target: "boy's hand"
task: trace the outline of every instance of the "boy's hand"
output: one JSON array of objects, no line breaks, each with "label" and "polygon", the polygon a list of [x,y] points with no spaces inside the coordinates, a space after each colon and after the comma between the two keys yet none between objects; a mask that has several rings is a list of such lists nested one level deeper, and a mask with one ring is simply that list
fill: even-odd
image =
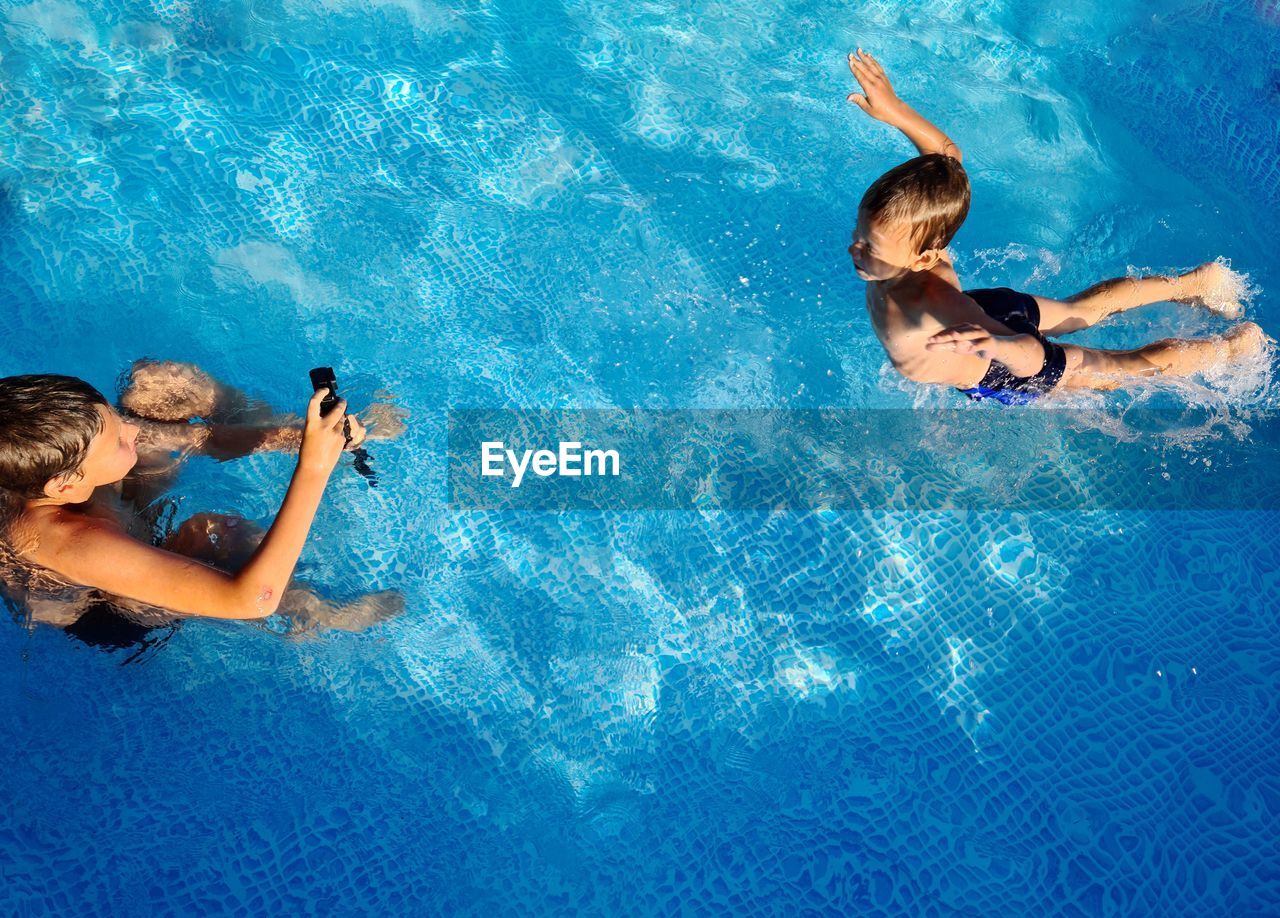
[{"label": "boy's hand", "polygon": [[924,347],[931,351],[946,351],[976,356],[985,359],[994,359],[998,357],[997,339],[990,331],[978,325],[968,323],[950,327],[931,336]]},{"label": "boy's hand", "polygon": [[314,393],[308,406],[299,459],[299,467],[330,474],[349,441],[344,431],[344,420],[349,422],[353,440],[357,435],[363,441],[363,428],[355,417],[346,415],[346,400],[341,400],[323,417],[320,412],[320,404],[328,393],[327,389],[321,388]]},{"label": "boy's hand", "polygon": [[1016,376],[1033,376],[1043,368],[1045,361],[1045,350],[1039,339],[1029,334],[1018,334],[1010,336],[997,336],[987,329],[975,324],[968,323],[950,327],[931,336],[924,346],[928,351],[946,351],[1000,361]]},{"label": "boy's hand", "polygon": [[347,415],[348,426],[346,430],[348,438],[344,447],[348,450],[353,450],[359,448],[368,438],[368,431],[361,419],[354,415]]},{"label": "boy's hand", "polygon": [[848,66],[866,95],[853,92],[847,96],[847,101],[852,102],[873,118],[883,122],[892,123],[900,116],[905,104],[897,97],[883,68],[873,56],[859,48],[856,52],[848,55]]}]

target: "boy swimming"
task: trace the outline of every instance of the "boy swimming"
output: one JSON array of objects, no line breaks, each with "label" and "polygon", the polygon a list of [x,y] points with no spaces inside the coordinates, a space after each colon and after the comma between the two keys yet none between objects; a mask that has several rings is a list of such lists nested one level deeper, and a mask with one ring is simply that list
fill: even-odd
[{"label": "boy swimming", "polygon": [[1061,302],[1005,288],[963,290],[946,249],[969,211],[970,188],[959,148],[950,138],[896,96],[882,67],[872,55],[860,49],[847,57],[849,66],[863,91],[846,97],[871,117],[899,129],[921,153],[875,180],[863,197],[849,253],[859,276],[868,282],[866,304],[873,328],[896,370],[913,381],[954,386],[974,399],[992,398],[1007,404],[1023,404],[1058,388],[1114,389],[1136,379],[1160,375],[1186,376],[1262,350],[1266,338],[1256,323],[1241,323],[1220,337],[1201,339],[1163,339],[1133,350],[1105,350],[1058,343],[1049,339],[1080,330],[1117,313],[1164,300],[1198,304],[1234,319],[1241,305],[1225,293],[1231,279],[1226,267],[1211,262],[1181,276],[1125,277],[1104,281]]},{"label": "boy swimming", "polygon": [[[6,592],[36,620],[65,627],[104,602],[152,624],[167,613],[230,619],[260,619],[280,611],[296,632],[325,627],[355,630],[395,614],[404,605],[398,594],[380,592],[341,607],[290,581],[328,480],[344,449],[358,448],[368,433],[358,417],[345,414],[345,401],[322,418],[319,405],[327,389],[314,393],[301,426],[269,417],[264,407],[188,364],[140,361],[134,365],[118,411],[96,389],[81,380],[64,376],[19,376],[0,379],[0,531]],[[264,450],[298,449],[298,463],[277,517],[265,534],[247,521],[215,514],[200,514],[184,522],[158,547],[151,544],[155,523],[145,512],[164,485],[174,451],[228,458]],[[383,414],[394,430],[399,419]]]}]

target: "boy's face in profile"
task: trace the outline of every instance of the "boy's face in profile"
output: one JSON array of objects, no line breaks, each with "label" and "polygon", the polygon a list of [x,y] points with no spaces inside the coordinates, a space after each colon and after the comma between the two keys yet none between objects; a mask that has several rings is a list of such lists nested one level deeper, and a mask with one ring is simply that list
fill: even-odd
[{"label": "boy's face in profile", "polygon": [[921,256],[911,239],[909,226],[871,217],[864,211],[859,211],[857,225],[853,234],[853,241],[848,250],[857,273],[864,280],[873,281],[893,279],[916,269],[914,265]]},{"label": "boy's face in profile", "polygon": [[137,462],[136,442],[140,428],[123,420],[117,412],[100,404],[97,409],[102,418],[102,429],[91,439],[85,459],[77,472],[53,479],[45,485],[45,496],[60,503],[78,503],[88,500],[97,487],[117,482],[124,478]]}]

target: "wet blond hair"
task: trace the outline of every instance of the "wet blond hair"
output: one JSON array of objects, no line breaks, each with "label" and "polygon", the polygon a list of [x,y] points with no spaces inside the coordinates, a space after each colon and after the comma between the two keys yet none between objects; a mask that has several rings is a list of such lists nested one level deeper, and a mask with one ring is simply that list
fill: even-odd
[{"label": "wet blond hair", "polygon": [[866,190],[858,210],[872,218],[906,225],[910,228],[909,237],[919,253],[943,248],[949,244],[967,216],[971,193],[967,175],[959,160],[944,154],[932,153],[919,156],[905,162],[883,174]]}]

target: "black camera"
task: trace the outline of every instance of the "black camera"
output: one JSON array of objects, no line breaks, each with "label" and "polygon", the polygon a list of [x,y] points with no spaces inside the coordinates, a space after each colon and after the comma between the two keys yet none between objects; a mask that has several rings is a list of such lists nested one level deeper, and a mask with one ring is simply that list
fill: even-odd
[{"label": "black camera", "polygon": [[310,378],[313,390],[318,391],[323,388],[329,389],[328,393],[321,402],[321,415],[325,416],[334,408],[339,400],[336,377],[331,367],[318,367],[310,370]]},{"label": "black camera", "polygon": [[[322,418],[332,412],[340,401],[336,377],[331,367],[317,367],[310,370],[310,379],[314,390],[328,389],[327,393],[321,401],[320,410]],[[354,468],[368,481],[370,487],[377,487],[377,477],[370,465],[370,456],[362,446],[352,450]],[[350,423],[344,419],[344,434],[350,439]]]}]

